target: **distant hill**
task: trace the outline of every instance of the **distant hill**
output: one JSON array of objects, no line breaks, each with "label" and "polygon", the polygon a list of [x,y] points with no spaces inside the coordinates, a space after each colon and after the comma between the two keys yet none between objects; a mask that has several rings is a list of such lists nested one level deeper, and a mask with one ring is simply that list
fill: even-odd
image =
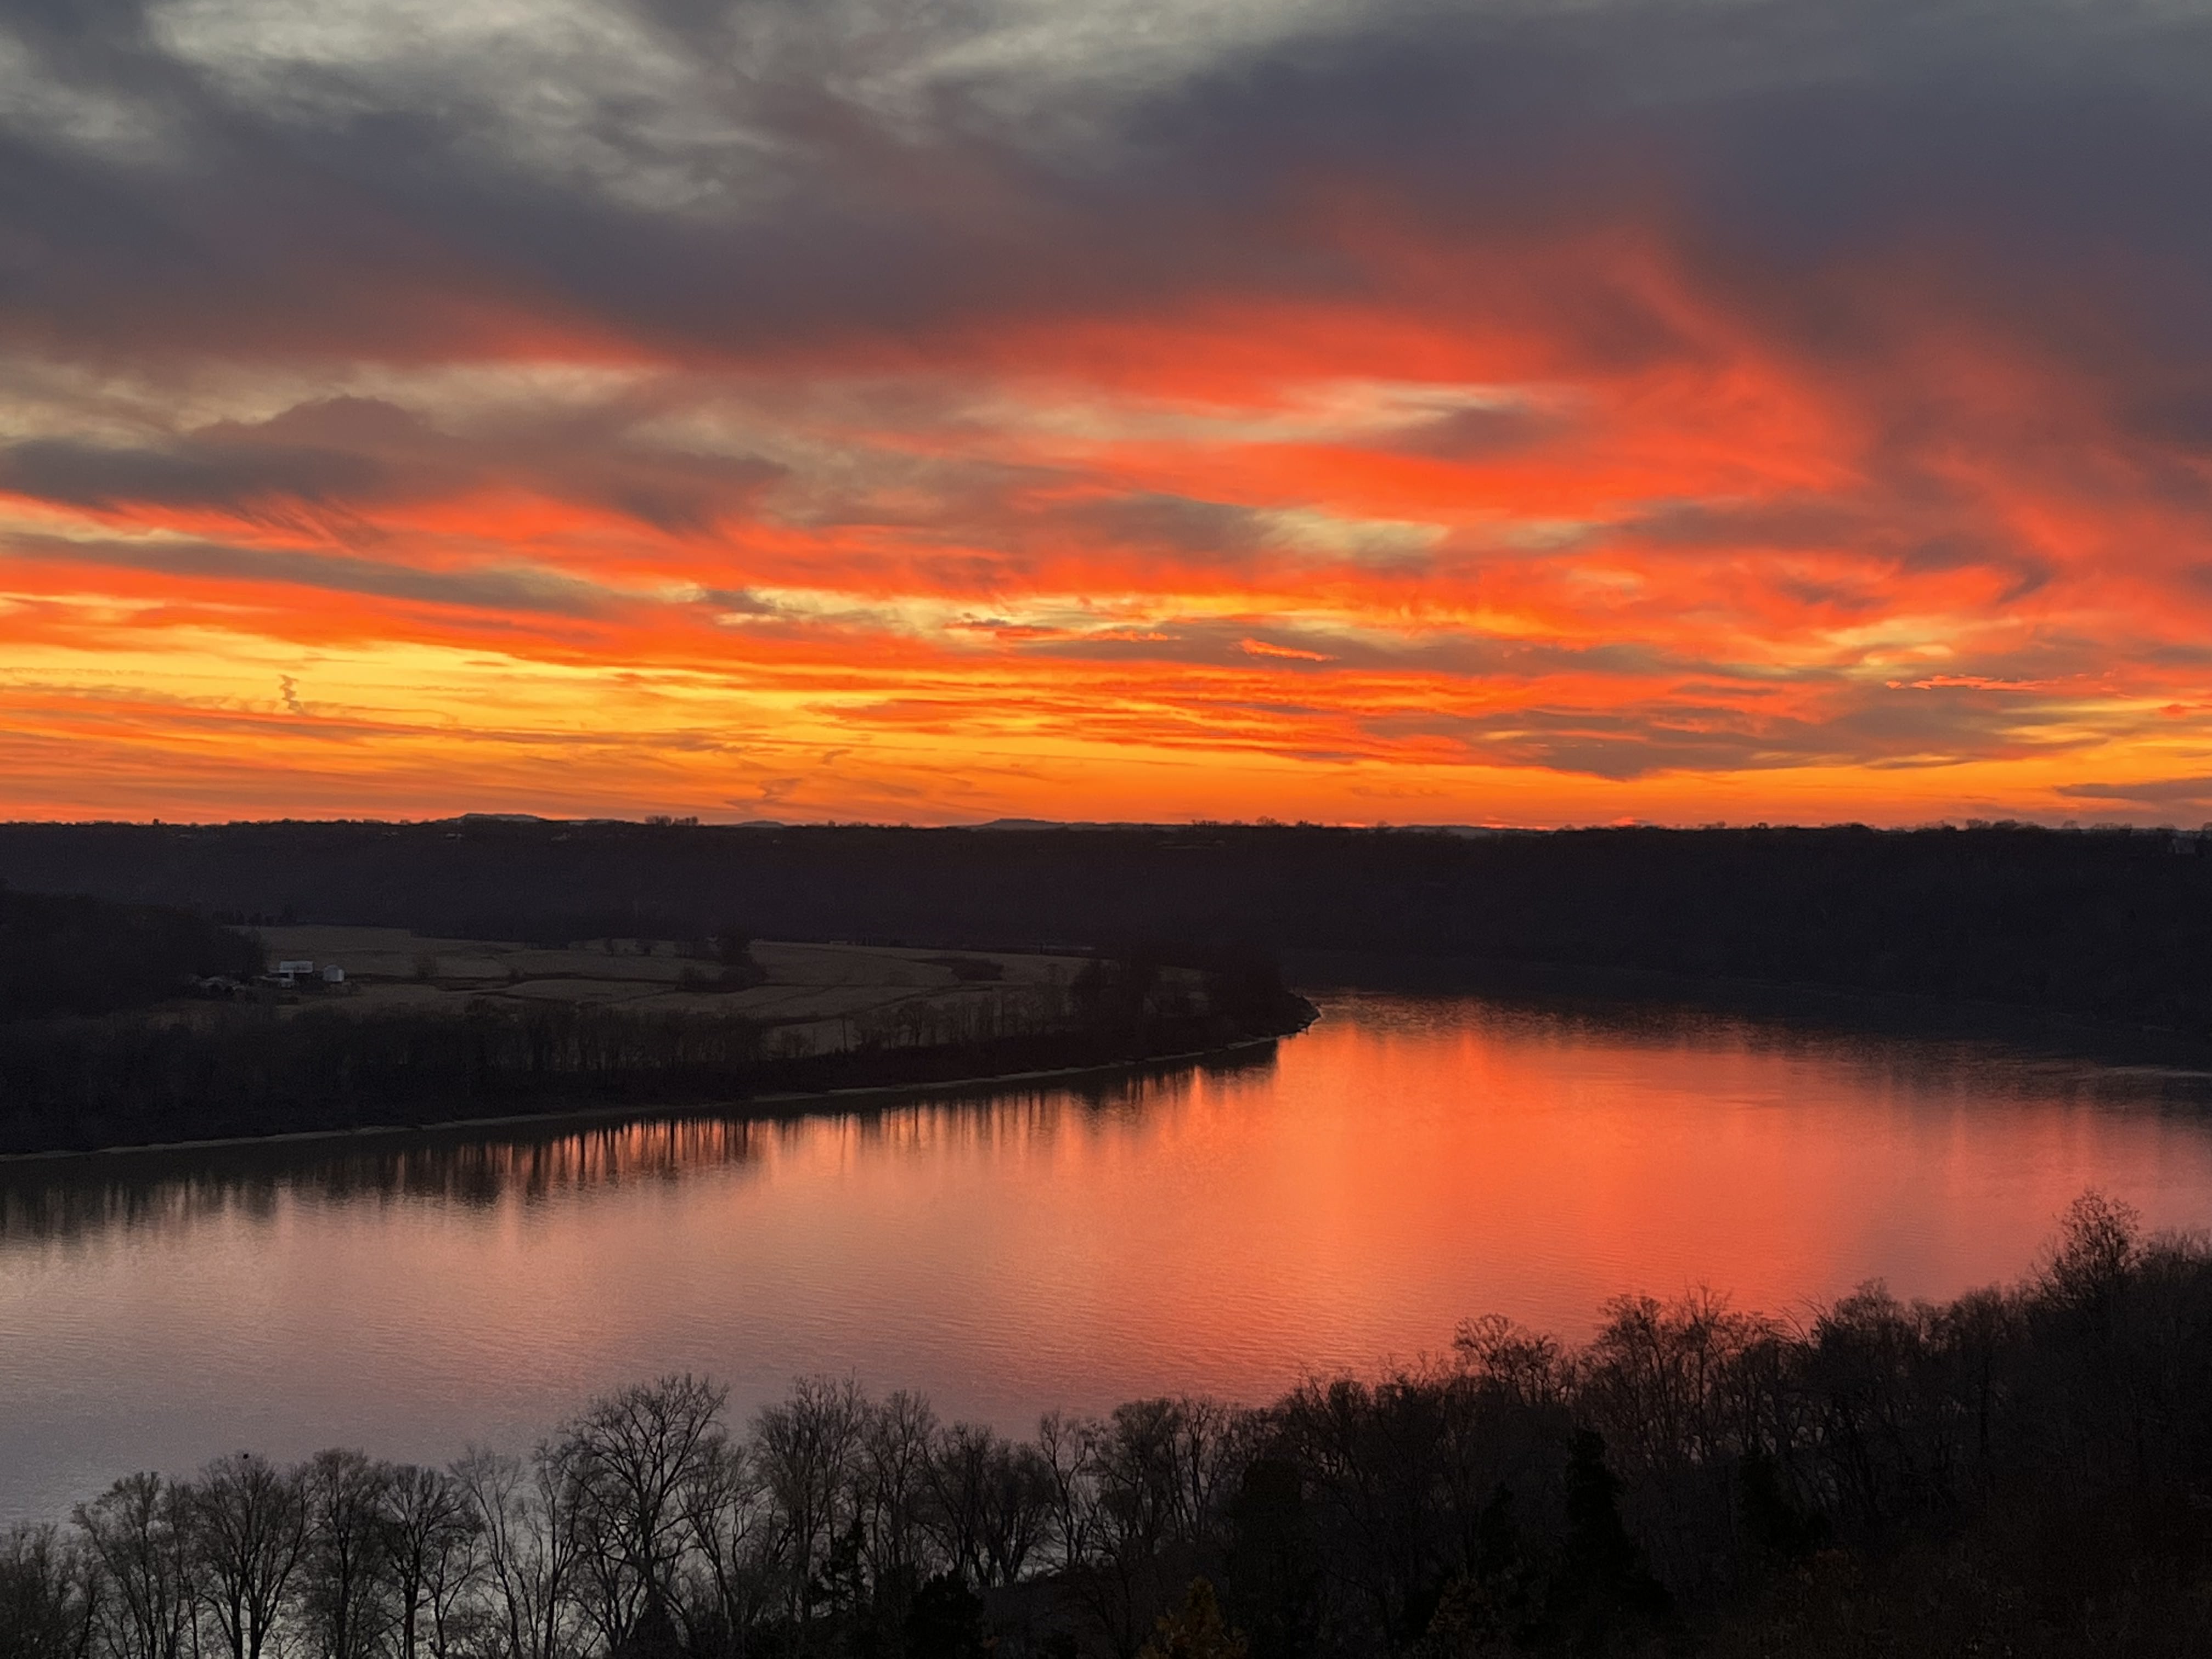
[{"label": "distant hill", "polygon": [[1891,833],[1867,829],[1614,830],[1498,835],[1242,825],[928,829],[560,823],[480,817],[434,823],[279,823],[219,826],[0,825],[0,876],[18,888],[188,907],[210,917],[405,927],[465,937],[559,939],[621,933],[689,939],[735,928],[757,937],[982,949],[1148,944],[1165,953],[1341,954],[1611,970],[1975,1001],[2212,1035],[2212,860],[2201,837],[2164,831],[2060,831],[2019,825]]}]

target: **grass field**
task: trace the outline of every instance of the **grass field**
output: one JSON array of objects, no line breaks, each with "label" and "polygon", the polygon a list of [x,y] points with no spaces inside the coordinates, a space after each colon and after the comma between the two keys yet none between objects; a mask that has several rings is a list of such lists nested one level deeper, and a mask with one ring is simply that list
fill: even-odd
[{"label": "grass field", "polygon": [[854,1029],[921,1004],[937,1009],[1018,996],[1070,981],[1084,963],[1080,957],[1019,953],[970,953],[849,945],[756,942],[749,948],[751,968],[730,971],[705,941],[624,939],[583,941],[562,949],[485,940],[423,937],[399,929],[301,925],[259,928],[270,960],[306,959],[344,969],[346,989],[335,995],[308,988],[300,1006],[335,1006],[366,1013],[388,1009],[451,1007],[457,1013],[476,998],[518,1002],[559,1000],[643,1011],[719,1012],[741,1015],[769,1027],[776,1048],[786,1054],[822,1053],[848,1045]]}]

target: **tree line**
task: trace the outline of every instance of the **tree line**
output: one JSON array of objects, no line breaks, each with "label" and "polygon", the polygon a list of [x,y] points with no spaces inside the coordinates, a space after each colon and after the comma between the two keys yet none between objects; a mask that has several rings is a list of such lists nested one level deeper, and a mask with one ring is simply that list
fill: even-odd
[{"label": "tree line", "polygon": [[1201,1051],[1295,1030],[1312,1012],[1267,966],[1224,961],[1219,971],[1170,973],[1142,956],[1090,961],[1066,980],[1006,987],[988,998],[915,999],[849,1019],[836,1047],[821,1052],[787,1045],[776,1028],[740,1014],[696,1010],[655,1012],[582,1004],[472,1000],[460,1011],[403,1009],[358,1013],[346,1008],[204,1006],[187,1018],[137,1012],[97,1018],[0,1020],[0,1153],[394,1125],[595,1106],[739,1104],[753,1096],[923,1083],[1123,1062]]},{"label": "tree line", "polygon": [[250,978],[262,970],[265,957],[258,940],[179,908],[116,903],[87,896],[18,892],[0,883],[0,1021],[64,1016],[94,1016],[149,1006],[187,989],[195,978],[220,975]]},{"label": "tree line", "polygon": [[1469,971],[1508,967],[1802,987],[2008,1007],[2212,1036],[2212,842],[2200,833],[1989,824],[1902,832],[1865,828],[1617,829],[1479,834],[1257,824],[953,830],[460,820],[434,823],[293,823],[204,826],[0,824],[0,874],[23,887],[191,907],[204,913],[390,926],[476,938],[684,937],[735,916],[763,936],[988,949],[1064,943],[1104,947],[1144,937],[1253,950],[1350,984],[1407,958]]},{"label": "tree line", "polygon": [[1257,1409],[1191,1397],[1139,1400],[1098,1418],[1051,1413],[1024,1440],[939,1416],[911,1393],[872,1399],[850,1380],[809,1379],[739,1426],[711,1381],[672,1376],[595,1400],[522,1457],[475,1449],[444,1469],[386,1463],[337,1449],[289,1468],[239,1453],[186,1478],[132,1474],[56,1524],[20,1527],[0,1538],[0,1650],[16,1659],[1397,1659],[1540,1655],[2201,1654],[2212,1589],[2212,1246],[2143,1233],[2124,1208],[2088,1195],[2030,1279],[1942,1304],[1905,1304],[1871,1286],[1793,1325],[1732,1310],[1711,1295],[1613,1302],[1596,1337],[1577,1347],[1493,1318],[1468,1322],[1447,1355],[1369,1377],[1313,1378]]}]

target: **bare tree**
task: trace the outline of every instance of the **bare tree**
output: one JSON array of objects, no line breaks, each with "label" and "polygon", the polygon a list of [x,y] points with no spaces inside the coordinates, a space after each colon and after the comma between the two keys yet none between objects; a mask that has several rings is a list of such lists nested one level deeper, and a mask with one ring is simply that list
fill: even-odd
[{"label": "bare tree", "polygon": [[1245,1455],[1241,1413],[1222,1401],[1201,1396],[1182,1396],[1174,1402],[1171,1449],[1175,1496],[1175,1531],[1180,1541],[1201,1549],[1212,1545]]},{"label": "bare tree", "polygon": [[106,1587],[95,1618],[97,1644],[106,1659],[181,1659],[187,1650],[191,1610],[185,1551],[190,1533],[187,1491],[148,1472],[118,1480],[101,1498],[76,1508],[75,1520],[100,1564]]},{"label": "bare tree", "polygon": [[968,1585],[979,1586],[984,1582],[985,1511],[993,1455],[1000,1442],[988,1427],[962,1422],[954,1424],[940,1438],[928,1470],[931,1527],[949,1569]]},{"label": "bare tree", "polygon": [[100,1582],[95,1560],[81,1543],[50,1524],[17,1526],[0,1534],[0,1651],[11,1659],[86,1659],[95,1627]]},{"label": "bare tree", "polygon": [[1093,1434],[1091,1454],[1099,1486],[1106,1553],[1133,1558],[1150,1556],[1165,1544],[1188,1536],[1190,1527],[1183,1478],[1183,1445],[1187,1414],[1180,1401],[1161,1398],[1123,1403]]},{"label": "bare tree", "polygon": [[558,1455],[574,1488],[577,1518],[586,1546],[585,1564],[594,1589],[593,1615],[610,1650],[620,1647],[641,1619],[669,1617],[677,1575],[688,1540],[684,1495],[699,1481],[726,1440],[720,1424],[727,1390],[685,1374],[624,1389],[594,1402],[563,1428],[557,1438]]},{"label": "bare tree", "polygon": [[427,1652],[441,1659],[449,1651],[448,1631],[456,1602],[479,1575],[481,1565],[476,1549],[482,1526],[462,1484],[453,1475],[410,1464],[392,1470],[382,1492],[387,1570],[393,1596],[392,1616],[398,1659],[417,1659],[425,1650],[422,1640],[427,1620],[429,1639]]},{"label": "bare tree", "polygon": [[567,1659],[574,1649],[578,1538],[574,1516],[574,1485],[551,1447],[541,1447],[527,1468],[519,1459],[474,1449],[454,1466],[453,1475],[468,1496],[483,1541],[484,1573],[493,1593],[493,1620],[501,1635],[491,1649],[503,1659]]},{"label": "bare tree", "polygon": [[1000,1439],[994,1449],[984,1484],[981,1531],[986,1583],[1006,1587],[1018,1581],[1050,1530],[1054,1510],[1055,1486],[1053,1474],[1039,1449],[1030,1444],[1015,1445]]},{"label": "bare tree", "polygon": [[1195,1535],[1184,1478],[1188,1413],[1182,1401],[1158,1397],[1124,1404],[1086,1435],[1086,1456],[1096,1493],[1092,1511],[1091,1560],[1075,1581],[1083,1599],[1115,1654],[1133,1656],[1144,1642],[1183,1565],[1170,1560],[1170,1555],[1186,1553]]},{"label": "bare tree", "polygon": [[813,1378],[799,1381],[787,1401],[763,1408],[756,1420],[751,1445],[757,1468],[776,1507],[782,1530],[782,1560],[787,1581],[790,1609],[799,1621],[802,1637],[811,1623],[819,1592],[817,1575],[827,1562],[832,1545],[845,1531],[852,1518],[851,1478],[859,1454],[867,1406],[855,1381]]},{"label": "bare tree", "polygon": [[1055,1411],[1040,1418],[1036,1445],[1050,1488],[1048,1531],[1058,1570],[1070,1572],[1088,1558],[1095,1527],[1095,1492],[1088,1449],[1097,1429],[1094,1421]]},{"label": "bare tree", "polygon": [[685,1624],[694,1648],[702,1654],[741,1652],[746,1634],[758,1620],[769,1593],[775,1546],[769,1503],[748,1449],[725,1441],[700,1463],[681,1494],[682,1510],[697,1580],[696,1593],[686,1597]]},{"label": "bare tree", "polygon": [[861,1433],[861,1503],[866,1564],[874,1581],[918,1580],[922,1576],[923,1510],[928,1498],[933,1455],[938,1431],[937,1419],[926,1398],[903,1390],[894,1393],[869,1412]]},{"label": "bare tree", "polygon": [[191,1491],[191,1562],[194,1589],[222,1648],[234,1659],[263,1659],[307,1547],[307,1520],[301,1480],[294,1472],[279,1470],[256,1455],[240,1452],[210,1463]]},{"label": "bare tree", "polygon": [[395,1617],[386,1571],[388,1537],[386,1500],[390,1478],[388,1468],[356,1450],[330,1449],[315,1455],[301,1471],[309,1531],[299,1596],[303,1625],[321,1659],[371,1659]]},{"label": "bare tree", "polygon": [[939,1437],[928,1471],[929,1527],[945,1565],[965,1583],[977,1589],[1012,1583],[1053,1529],[1060,1489],[1048,1458],[1034,1445],[1018,1446],[986,1427],[960,1423]]}]

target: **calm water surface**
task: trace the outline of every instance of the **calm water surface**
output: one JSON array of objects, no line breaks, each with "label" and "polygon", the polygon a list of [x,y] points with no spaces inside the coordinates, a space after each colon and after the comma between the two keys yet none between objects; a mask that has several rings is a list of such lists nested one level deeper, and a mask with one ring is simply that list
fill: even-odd
[{"label": "calm water surface", "polygon": [[1619,1021],[1455,999],[1330,999],[1323,1022],[1260,1065],[1125,1084],[1103,1093],[1036,1091],[766,1125],[692,1119],[489,1139],[429,1138],[0,1166],[0,1517],[53,1515],[135,1468],[180,1471],[242,1445],[289,1457],[331,1443],[441,1461],[473,1439],[517,1449],[592,1391],[672,1369],[714,1372],[746,1412],[806,1371],[853,1372],[874,1388],[921,1388],[941,1410],[1023,1430],[1038,1412],[1184,1389],[1262,1400],[1301,1375],[1443,1348],[1461,1318],[1490,1310],[1573,1335],[1589,1332],[1606,1297],[1712,1284],[1742,1304],[1790,1313],[1879,1276],[1903,1295],[1942,1296],[2020,1273],[2073,1196],[2093,1183],[2136,1205],[2155,1226],[2212,1226],[2212,1113],[2200,1078],[2023,1058],[1986,1047],[1824,1036],[1686,1015]]}]

